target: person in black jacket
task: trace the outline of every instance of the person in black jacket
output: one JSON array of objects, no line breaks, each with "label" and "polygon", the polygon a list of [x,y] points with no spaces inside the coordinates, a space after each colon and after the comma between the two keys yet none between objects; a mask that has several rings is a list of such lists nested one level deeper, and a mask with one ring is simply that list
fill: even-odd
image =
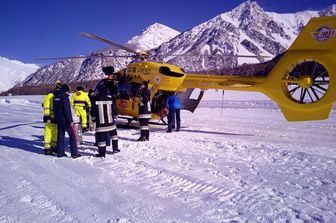
[{"label": "person in black jacket", "polygon": [[109,93],[107,88],[104,84],[97,87],[97,95],[94,97],[91,112],[92,119],[96,124],[96,134],[98,150],[99,152],[95,157],[105,157],[106,153],[106,146],[109,146],[111,138],[112,136],[112,143],[113,153],[121,152],[118,148],[118,139],[117,130],[114,118],[117,114],[114,104],[114,100]]},{"label": "person in black jacket", "polygon": [[53,106],[53,110],[56,122],[58,127],[57,148],[57,156],[62,157],[66,156],[64,151],[64,147],[65,131],[67,132],[70,141],[70,145],[71,157],[74,158],[81,156],[78,152],[76,141],[75,134],[73,127],[73,122],[71,110],[70,103],[67,92],[69,91],[69,87],[65,84],[60,88],[62,89],[57,89],[54,93]]},{"label": "person in black jacket", "polygon": [[139,113],[138,118],[140,125],[140,139],[139,137],[138,141],[148,141],[149,139],[149,129],[148,124],[151,117],[150,95],[150,92],[148,88],[148,82],[146,81],[144,81],[140,89],[139,96]]},{"label": "person in black jacket", "polygon": [[[90,110],[91,109],[87,109],[87,120],[89,120],[89,127],[90,131],[94,131],[93,121],[92,120]],[[91,105],[93,104],[93,100],[95,95],[95,91],[94,90],[90,88],[88,94],[89,100],[90,98]]]},{"label": "person in black jacket", "polygon": [[116,79],[115,81],[114,74],[114,67],[112,66],[106,66],[108,67],[103,67],[102,70],[106,76],[102,83],[106,86],[110,94],[114,100],[115,103],[116,99],[118,92],[118,83]]}]

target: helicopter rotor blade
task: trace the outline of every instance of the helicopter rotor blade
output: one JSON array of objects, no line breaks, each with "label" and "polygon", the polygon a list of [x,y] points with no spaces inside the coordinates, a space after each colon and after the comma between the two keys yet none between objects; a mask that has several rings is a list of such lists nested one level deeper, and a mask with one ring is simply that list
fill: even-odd
[{"label": "helicopter rotor blade", "polygon": [[177,55],[171,54],[173,55],[169,55],[167,56],[182,57],[203,57],[201,56],[206,57],[204,56],[211,57],[230,57],[237,58],[241,57],[246,58],[256,58],[260,59],[267,58],[271,58],[271,56],[261,55],[257,56],[259,55],[243,55],[235,54],[237,55],[230,54],[226,54],[210,55],[202,55],[186,54]]},{"label": "helicopter rotor blade", "polygon": [[258,55],[221,55],[224,57],[229,57],[240,58],[238,57],[247,58],[256,58],[261,59],[265,58],[269,58],[272,56]]},{"label": "helicopter rotor blade", "polygon": [[115,58],[132,58],[135,56],[129,55],[92,55],[88,56],[73,56],[59,57],[43,58],[37,58],[33,60],[55,60],[70,59],[74,59],[79,58],[79,59],[83,58],[81,59],[94,58],[101,58],[105,57],[106,59],[106,57]]},{"label": "helicopter rotor blade", "polygon": [[129,48],[119,44],[113,42],[109,40],[90,33],[84,32],[80,32],[80,34],[89,38],[93,39],[98,40],[105,43],[126,51],[136,54],[137,54],[139,53]]}]

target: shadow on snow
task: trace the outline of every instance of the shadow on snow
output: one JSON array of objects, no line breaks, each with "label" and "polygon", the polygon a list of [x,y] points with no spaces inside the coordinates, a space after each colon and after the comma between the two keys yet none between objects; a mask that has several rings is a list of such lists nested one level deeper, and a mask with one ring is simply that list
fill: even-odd
[{"label": "shadow on snow", "polygon": [[40,154],[44,154],[43,148],[44,146],[43,136],[38,136],[34,135],[35,139],[30,140],[19,138],[7,136],[2,136],[0,142],[0,146],[5,146],[10,148],[19,149],[26,151],[35,153]]}]

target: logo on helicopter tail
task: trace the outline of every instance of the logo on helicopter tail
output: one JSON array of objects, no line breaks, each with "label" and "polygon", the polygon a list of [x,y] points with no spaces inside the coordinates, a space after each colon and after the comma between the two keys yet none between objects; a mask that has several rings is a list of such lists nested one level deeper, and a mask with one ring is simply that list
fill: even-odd
[{"label": "logo on helicopter tail", "polygon": [[316,31],[311,33],[313,38],[318,41],[321,42],[327,41],[330,38],[336,35],[336,29],[332,29],[328,27],[321,27],[316,30]]}]

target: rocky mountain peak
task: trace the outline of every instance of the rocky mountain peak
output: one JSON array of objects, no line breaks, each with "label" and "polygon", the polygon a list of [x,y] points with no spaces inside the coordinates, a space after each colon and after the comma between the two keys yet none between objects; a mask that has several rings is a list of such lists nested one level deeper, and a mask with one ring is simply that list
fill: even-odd
[{"label": "rocky mountain peak", "polygon": [[264,12],[263,8],[258,5],[257,2],[253,1],[246,1],[235,8],[229,13],[233,19],[234,18],[237,19],[241,21],[248,19],[250,19],[255,16],[259,16],[259,15],[264,13]]},{"label": "rocky mountain peak", "polygon": [[161,44],[170,40],[176,36],[180,34],[181,33],[169,27],[159,23],[154,23],[140,33],[140,35],[133,37],[129,42],[128,40],[127,45],[131,46],[137,51],[146,51],[155,48],[159,47]]},{"label": "rocky mountain peak", "polygon": [[319,12],[319,16],[331,16],[336,14],[336,4],[332,5],[324,9]]}]

